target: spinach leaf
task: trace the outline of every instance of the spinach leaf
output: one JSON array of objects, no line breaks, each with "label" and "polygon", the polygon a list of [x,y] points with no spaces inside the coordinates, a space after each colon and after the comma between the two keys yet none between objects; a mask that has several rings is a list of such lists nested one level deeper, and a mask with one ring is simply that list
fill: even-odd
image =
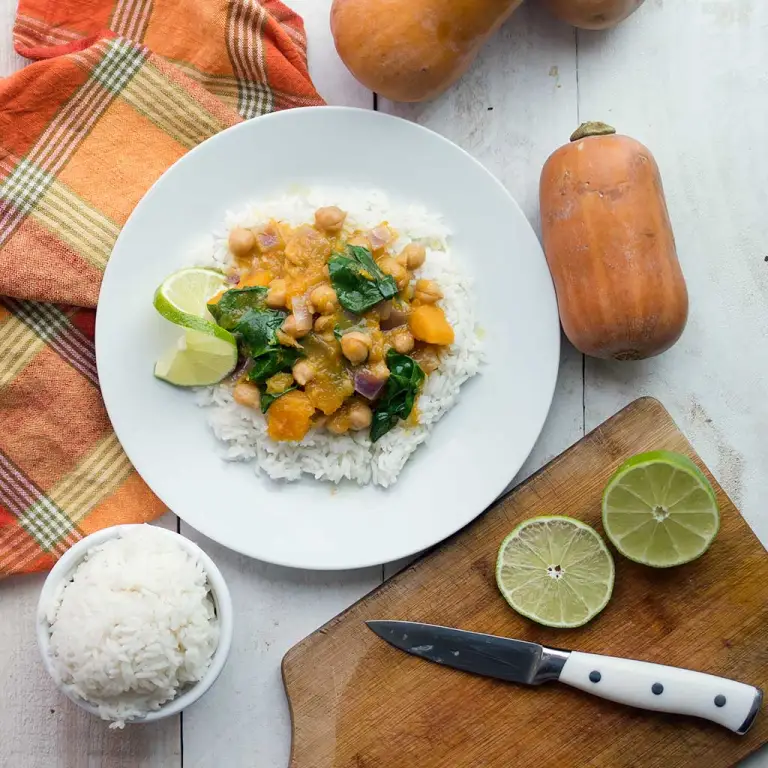
[{"label": "spinach leaf", "polygon": [[270,406],[278,399],[290,391],[297,390],[297,386],[294,385],[279,393],[271,394],[262,394],[260,400],[260,405],[262,413],[266,413]]},{"label": "spinach leaf", "polygon": [[251,309],[244,314],[233,330],[237,335],[244,353],[254,360],[248,375],[250,380],[258,383],[277,373],[289,370],[302,354],[301,350],[280,345],[276,338],[276,332],[281,326],[287,316],[285,312],[270,309],[260,310]]},{"label": "spinach leaf", "polygon": [[370,328],[363,322],[353,324],[351,323],[343,325],[341,323],[337,323],[334,327],[333,334],[337,341],[341,341],[342,336],[349,332],[354,331],[368,332]]},{"label": "spinach leaf", "polygon": [[281,326],[287,316],[287,312],[267,308],[264,300],[268,289],[257,286],[242,289],[232,289],[226,292],[217,303],[208,305],[209,310],[218,324],[236,335],[242,355],[253,359],[253,364],[248,375],[249,380],[259,383],[277,373],[289,370],[301,355],[301,350],[280,345],[276,337],[276,332]]},{"label": "spinach leaf", "polygon": [[263,310],[249,309],[242,315],[240,319],[231,330],[238,335],[244,351],[251,357],[256,358],[265,353],[271,347],[277,345],[276,332],[281,326],[287,316],[285,312],[269,309]]},{"label": "spinach leaf", "polygon": [[381,301],[394,297],[397,293],[397,286],[393,277],[384,273],[376,263],[368,249],[358,246],[347,246],[344,255],[334,254],[328,262],[330,279],[342,307],[348,311],[360,315]]},{"label": "spinach leaf", "polygon": [[267,293],[267,288],[259,286],[253,286],[240,289],[231,289],[225,292],[218,302],[207,304],[208,309],[218,324],[226,330],[233,331],[235,327],[249,310],[254,309],[261,310],[266,309],[265,300]]},{"label": "spinach leaf", "polygon": [[409,356],[400,354],[391,349],[387,353],[386,359],[390,374],[384,393],[374,411],[370,434],[371,441],[375,442],[394,427],[400,419],[407,419],[411,413],[421,386],[425,378],[424,372],[416,361]]},{"label": "spinach leaf", "polygon": [[274,375],[291,369],[294,364],[302,355],[301,350],[290,347],[284,347],[279,345],[268,349],[253,359],[253,365],[248,374],[248,379],[256,383],[260,383]]}]

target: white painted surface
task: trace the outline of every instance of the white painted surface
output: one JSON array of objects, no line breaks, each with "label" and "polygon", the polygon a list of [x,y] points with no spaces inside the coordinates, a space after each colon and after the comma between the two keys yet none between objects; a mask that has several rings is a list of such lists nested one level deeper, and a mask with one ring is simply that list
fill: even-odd
[{"label": "white painted surface", "polygon": [[633,707],[707,719],[737,733],[751,720],[754,706],[759,694],[757,689],[743,683],[695,671],[629,659],[577,652],[571,652],[561,672],[559,681],[596,696]]},{"label": "white painted surface", "polygon": [[[642,10],[614,32],[578,34],[578,88],[574,30],[551,21],[534,8],[523,7],[486,48],[467,76],[440,100],[423,106],[379,106],[423,123],[467,148],[504,181],[536,227],[538,172],[548,153],[565,141],[579,119],[605,119],[648,143],[660,163],[691,297],[691,323],[679,345],[658,360],[619,366],[588,361],[584,388],[581,357],[566,346],[555,402],[548,423],[520,478],[529,474],[627,402],[643,394],[656,394],[670,410],[764,541],[768,542],[768,515],[760,470],[768,465],[768,387],[768,278],[764,191],[768,186],[768,155],[764,135],[768,117],[768,6],[758,0],[647,0]],[[290,723],[278,666],[285,650],[380,582],[383,568],[340,574],[306,573],[264,565],[226,551],[183,526],[182,532],[194,539],[213,557],[228,580],[236,610],[235,636],[229,664],[206,698],[183,714],[184,768],[285,768],[289,750]],[[86,715],[56,693],[37,657],[34,632],[35,608],[42,576],[10,580],[0,587],[0,766],[19,768],[178,768],[182,764],[180,719],[116,732]],[[288,0],[304,16],[309,35],[310,66],[319,90],[330,103],[369,107],[373,97],[346,73],[332,46],[327,19],[330,0]],[[0,0],[0,75],[9,74],[24,62],[12,52],[10,31],[16,0]],[[741,768],[768,768],[768,751],[745,762]],[[386,566],[389,574],[403,563]]]}]

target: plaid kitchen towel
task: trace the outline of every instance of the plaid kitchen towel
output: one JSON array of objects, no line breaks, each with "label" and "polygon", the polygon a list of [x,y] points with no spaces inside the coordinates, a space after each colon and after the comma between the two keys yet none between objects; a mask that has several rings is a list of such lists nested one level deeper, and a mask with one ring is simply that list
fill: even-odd
[{"label": "plaid kitchen towel", "polygon": [[0,82],[0,576],[48,569],[70,545],[89,533],[114,524],[155,520],[165,509],[132,468],[112,431],[99,393],[93,346],[95,306],[103,270],[121,227],[142,195],[168,166],[199,142],[245,118],[295,105],[322,105],[307,72],[305,38],[301,19],[276,0],[21,0],[14,33],[17,52],[40,60]]}]

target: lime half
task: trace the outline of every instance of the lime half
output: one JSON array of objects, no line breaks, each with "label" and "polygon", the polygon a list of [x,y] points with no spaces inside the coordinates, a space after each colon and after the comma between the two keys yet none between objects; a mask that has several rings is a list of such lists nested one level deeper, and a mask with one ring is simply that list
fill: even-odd
[{"label": "lime half", "polygon": [[219,382],[233,370],[237,363],[237,345],[233,335],[213,322],[207,309],[207,302],[217,293],[229,287],[224,274],[216,269],[193,267],[177,271],[164,280],[155,293],[153,305],[161,315],[172,323],[184,329],[184,333],[176,344],[155,364],[155,376],[177,386],[204,386]]},{"label": "lime half", "polygon": [[496,580],[502,595],[516,611],[538,623],[551,627],[570,628],[583,625],[603,610],[611,596],[614,580],[614,565],[612,556],[598,533],[588,525],[569,517],[552,516],[532,518],[520,524],[504,540],[499,551],[496,569]]},{"label": "lime half", "polygon": [[624,463],[611,478],[603,494],[603,526],[610,540],[623,555],[637,562],[654,567],[671,567],[695,560],[706,551],[719,530],[719,512],[714,492],[707,478],[688,457],[673,452],[655,451],[634,456]]}]

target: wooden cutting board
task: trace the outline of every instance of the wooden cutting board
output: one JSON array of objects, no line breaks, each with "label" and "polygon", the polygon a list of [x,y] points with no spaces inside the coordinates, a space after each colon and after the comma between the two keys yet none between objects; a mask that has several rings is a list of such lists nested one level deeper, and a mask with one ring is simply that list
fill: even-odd
[{"label": "wooden cutting board", "polygon": [[[768,558],[763,547],[658,401],[647,398],[634,402],[518,487],[467,528],[390,580],[290,650],[283,659],[283,677],[293,716],[292,768],[719,768],[733,765],[768,741],[768,715],[762,711],[750,732],[743,738],[703,721],[644,712],[608,702],[555,683],[536,688],[513,685],[459,672],[412,657],[387,645],[364,626],[367,618],[422,621],[534,641],[547,645],[687,667],[748,682],[768,691]],[[663,571],[637,565],[615,553],[616,579],[612,600],[600,616],[579,630],[553,630],[534,625],[511,610],[498,593],[493,575],[497,550],[504,536],[521,520],[542,514],[566,514],[587,522],[600,531],[601,492],[613,470],[630,455],[655,448],[687,453],[707,472],[717,494],[722,516],[721,531],[708,552],[695,563]]]}]

